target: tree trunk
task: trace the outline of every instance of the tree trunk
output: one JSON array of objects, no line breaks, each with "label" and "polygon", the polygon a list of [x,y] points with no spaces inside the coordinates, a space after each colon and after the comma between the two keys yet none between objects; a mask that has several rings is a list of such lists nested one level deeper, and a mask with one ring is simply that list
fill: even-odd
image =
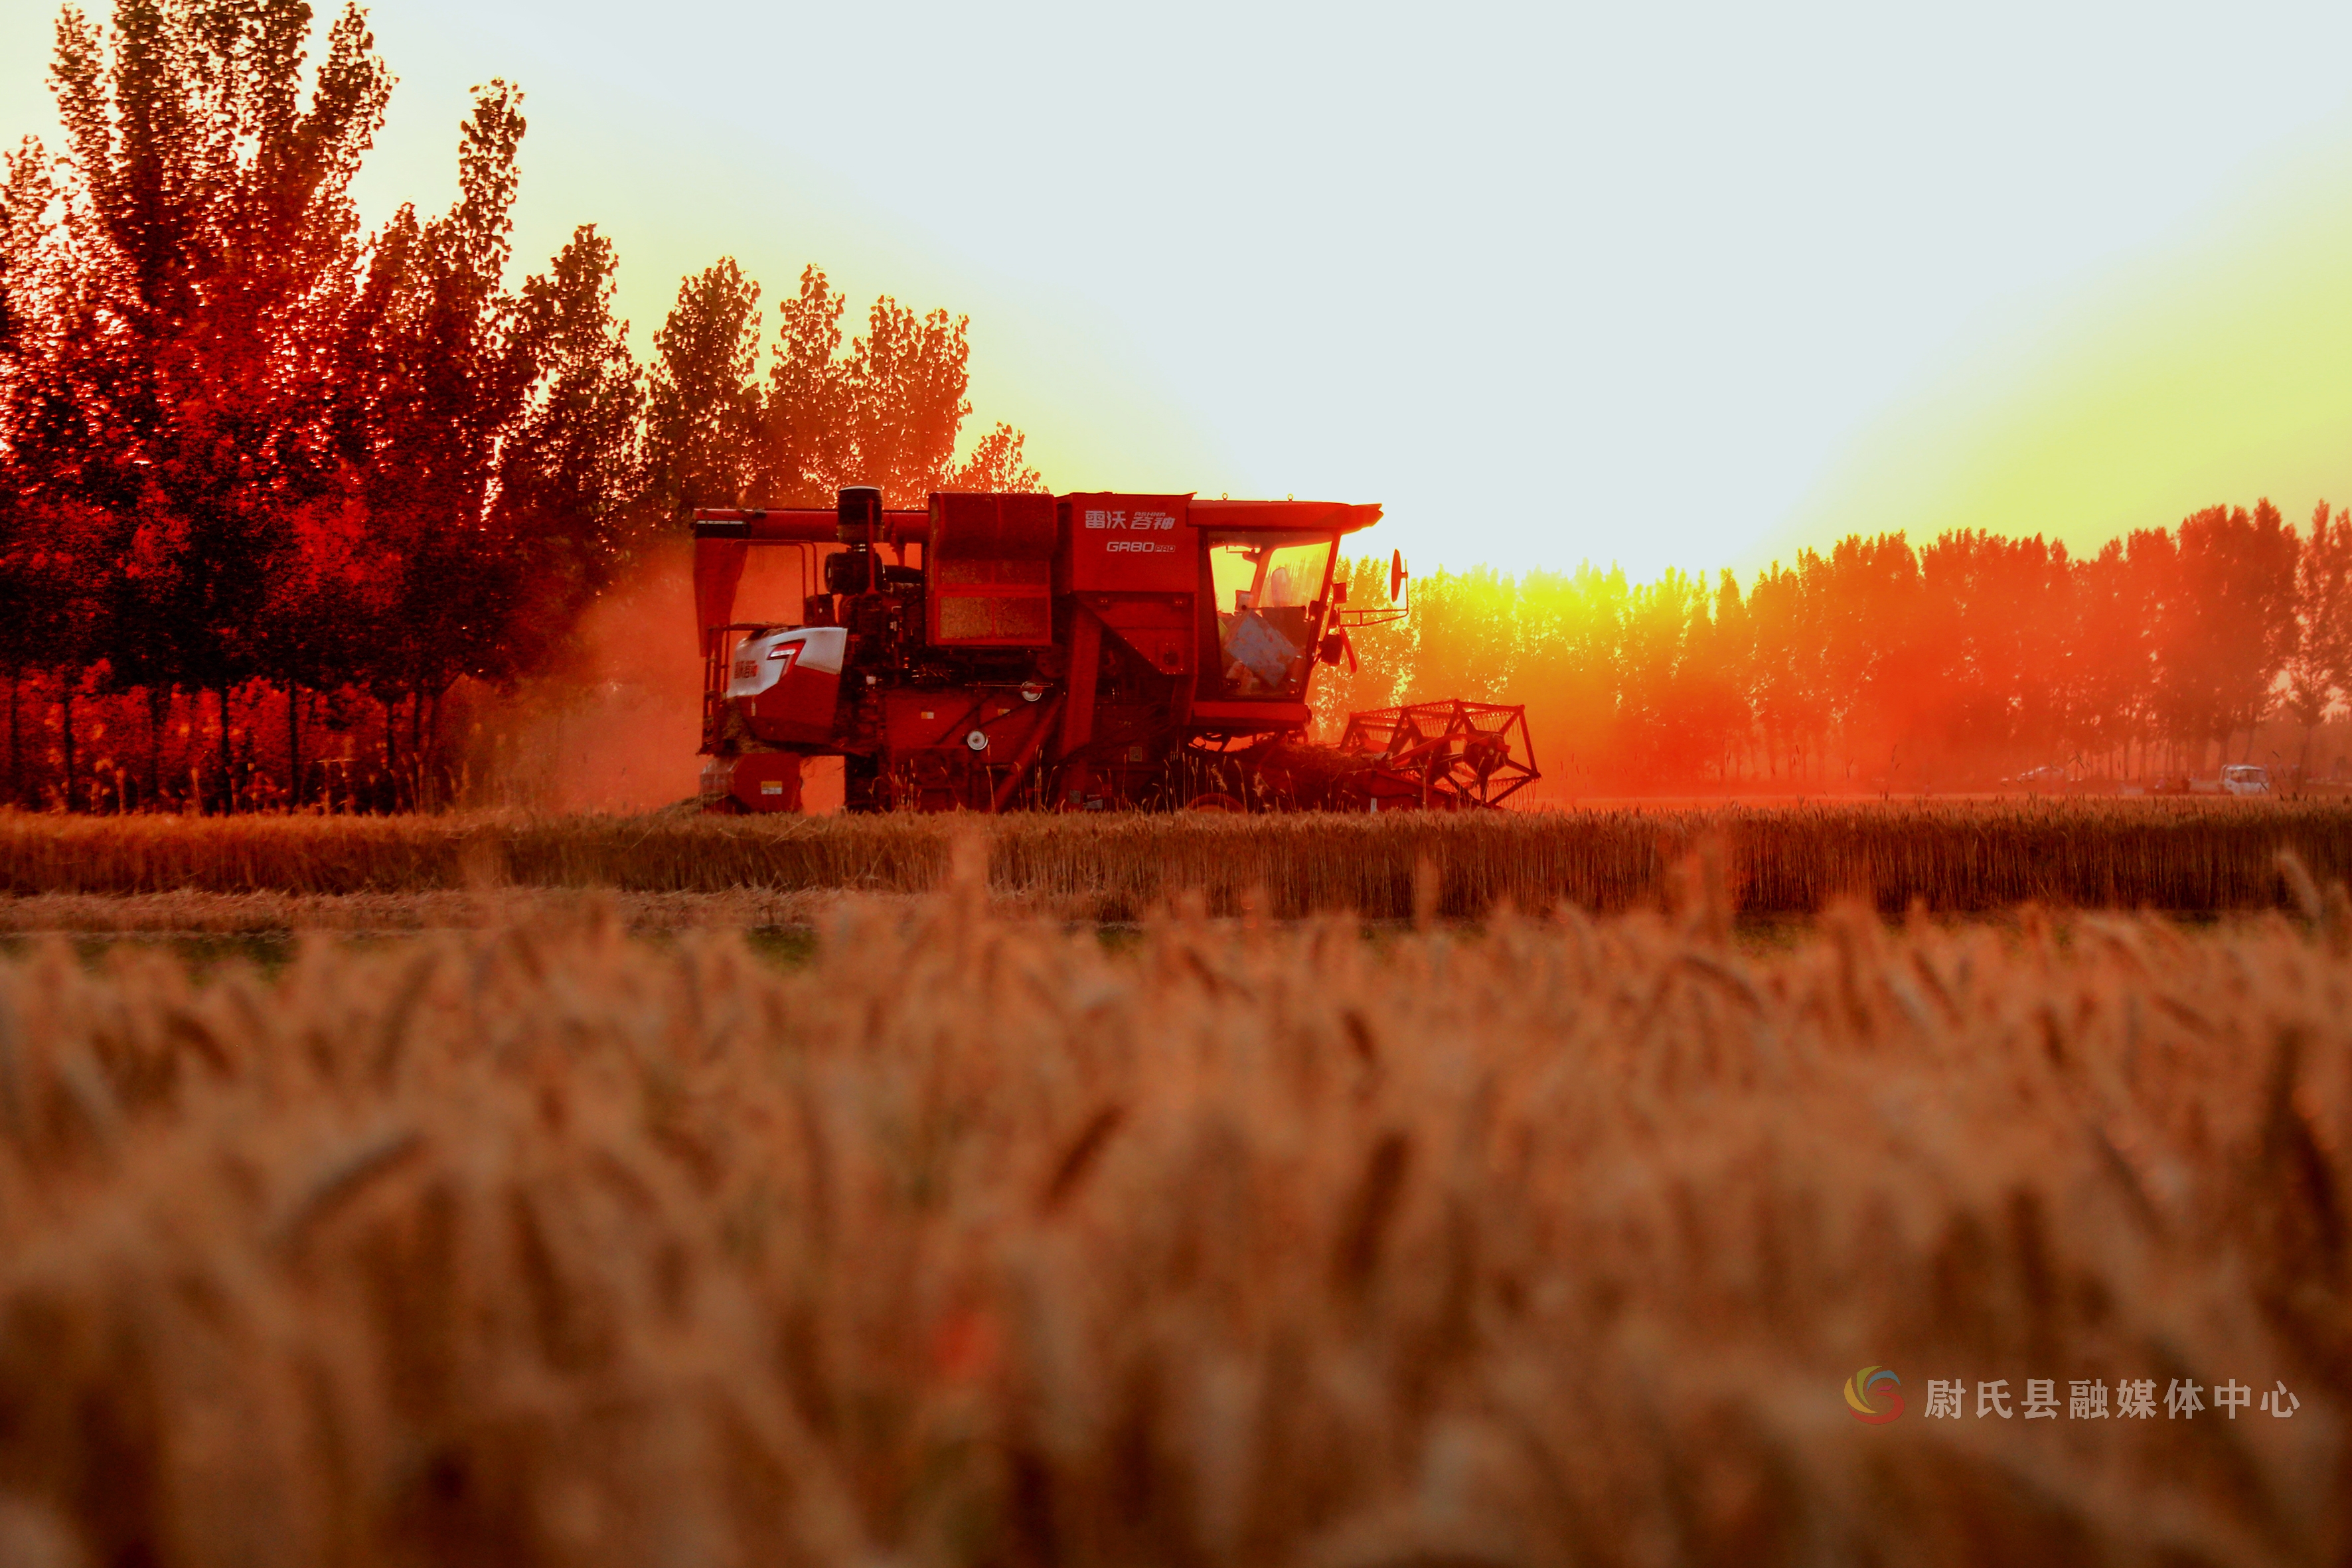
[{"label": "tree trunk", "polygon": [[287,713],[287,745],[288,762],[287,803],[289,808],[300,806],[301,801],[301,773],[299,728],[300,689],[299,683],[289,679],[286,689]]},{"label": "tree trunk", "polygon": [[393,699],[383,699],[383,703],[384,710],[384,772],[386,795],[385,808],[389,810],[397,808],[398,777],[396,753],[398,705]]},{"label": "tree trunk", "polygon": [[21,804],[23,799],[23,782],[21,758],[21,708],[20,704],[21,668],[12,663],[8,674],[9,785],[9,801],[14,804]]},{"label": "tree trunk", "polygon": [[146,691],[146,704],[150,724],[150,740],[147,775],[147,809],[157,809],[161,801],[161,753],[164,742],[164,731],[168,717],[171,688],[152,686]]},{"label": "tree trunk", "polygon": [[74,809],[75,746],[72,716],[72,706],[75,682],[69,678],[60,675],[61,732],[63,773],[62,799],[65,810],[69,813]]},{"label": "tree trunk", "polygon": [[217,689],[219,726],[219,759],[223,790],[223,815],[233,815],[236,809],[233,758],[230,741],[230,697],[228,684],[225,679]]}]

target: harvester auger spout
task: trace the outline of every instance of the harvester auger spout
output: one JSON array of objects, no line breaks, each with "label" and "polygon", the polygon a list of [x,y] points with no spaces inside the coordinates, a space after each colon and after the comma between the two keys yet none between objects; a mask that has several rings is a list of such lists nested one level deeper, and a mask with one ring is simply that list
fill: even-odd
[{"label": "harvester auger spout", "polygon": [[[704,677],[702,801],[716,811],[797,811],[804,758],[841,755],[849,811],[1164,808],[1372,810],[1493,806],[1537,776],[1521,709],[1459,701],[1353,714],[1339,746],[1307,741],[1316,667],[1354,658],[1346,631],[1403,614],[1401,608],[1343,607],[1347,585],[1333,579],[1341,540],[1379,521],[1380,507],[1329,502],[1202,500],[1192,495],[933,493],[922,510],[886,509],[877,489],[844,489],[835,508],[698,510],[693,579]],[[1391,598],[1402,588],[1402,562],[1391,558]],[[761,616],[737,613],[748,595]]]}]

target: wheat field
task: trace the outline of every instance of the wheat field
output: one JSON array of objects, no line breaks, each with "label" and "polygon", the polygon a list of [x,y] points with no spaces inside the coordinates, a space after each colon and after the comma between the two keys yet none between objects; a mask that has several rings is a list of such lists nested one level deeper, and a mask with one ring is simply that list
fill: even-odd
[{"label": "wheat field", "polygon": [[0,897],[209,895],[330,898],[440,893],[496,887],[595,888],[668,898],[853,890],[920,894],[938,885],[955,840],[979,832],[990,845],[990,884],[1002,897],[1079,918],[1130,920],[1183,892],[1200,891],[1215,913],[1409,915],[1419,866],[1434,867],[1440,913],[1472,919],[1507,900],[1526,910],[1570,900],[1593,910],[1654,905],[1675,867],[1699,842],[1721,843],[1734,904],[1750,913],[1813,913],[1855,894],[1897,913],[1916,900],[1940,913],[2000,910],[2023,903],[2201,912],[2275,907],[2284,896],[2274,857],[2289,848],[2323,880],[2352,877],[2352,810],[2337,803],[2052,801],[1328,816],[1155,815],[721,818],[698,815],[193,817],[167,815],[81,817],[0,812]]},{"label": "wheat field", "polygon": [[[1213,920],[1197,896],[1120,943],[992,908],[975,840],[937,896],[836,903],[812,957],[777,967],[725,931],[635,940],[609,894],[514,902],[505,923],[356,947],[314,933],[273,980],[232,965],[202,987],[164,954],[125,947],[87,965],[57,942],[0,963],[0,1562],[55,1564],[1214,1564],[2324,1563],[2352,1548],[2346,1141],[2352,1132],[2352,902],[2288,863],[2292,908],[2190,931],[2154,918],[2026,913],[2011,931],[1839,910],[1784,951],[1743,949],[1722,881],[1693,867],[1676,915],[1496,914],[1478,932],[1436,921],[1370,934],[1354,920]],[[2199,1384],[2210,1408],[2184,1418],[1978,1418],[1977,1384]],[[1907,1413],[1878,1426],[1853,1420],[1841,1385],[1871,1366],[1895,1370]],[[2224,1383],[2294,1395],[2292,1417],[2210,1406]],[[1971,1391],[1964,1418],[1927,1417],[1929,1379]]]}]

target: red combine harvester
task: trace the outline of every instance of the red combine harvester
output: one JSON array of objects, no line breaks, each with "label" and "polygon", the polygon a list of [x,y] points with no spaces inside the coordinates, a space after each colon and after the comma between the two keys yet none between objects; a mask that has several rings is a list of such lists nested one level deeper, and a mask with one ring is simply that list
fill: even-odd
[{"label": "red combine harvester", "polygon": [[[1522,709],[1458,700],[1353,714],[1338,746],[1309,743],[1309,684],[1317,664],[1354,660],[1348,628],[1401,617],[1402,608],[1349,608],[1332,577],[1339,540],[1378,521],[1379,507],[1319,502],[1205,500],[1187,495],[934,493],[926,510],[885,510],[878,489],[844,489],[835,510],[702,510],[696,516],[695,595],[705,671],[702,800],[710,811],[797,811],[804,757],[842,755],[846,809],[1159,808],[1375,810],[1494,805],[1536,777]],[[793,621],[738,621],[735,605],[753,549],[796,549]],[[1404,573],[1392,556],[1390,592],[1395,599]]]}]

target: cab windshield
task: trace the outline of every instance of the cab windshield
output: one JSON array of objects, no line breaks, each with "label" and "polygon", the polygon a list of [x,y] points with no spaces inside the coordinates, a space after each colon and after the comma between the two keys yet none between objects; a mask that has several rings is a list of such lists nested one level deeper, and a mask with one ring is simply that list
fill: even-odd
[{"label": "cab windshield", "polygon": [[1318,628],[1315,624],[1327,586],[1336,538],[1328,536],[1261,534],[1212,536],[1205,542],[1213,593],[1223,694],[1228,697],[1302,700]]}]

